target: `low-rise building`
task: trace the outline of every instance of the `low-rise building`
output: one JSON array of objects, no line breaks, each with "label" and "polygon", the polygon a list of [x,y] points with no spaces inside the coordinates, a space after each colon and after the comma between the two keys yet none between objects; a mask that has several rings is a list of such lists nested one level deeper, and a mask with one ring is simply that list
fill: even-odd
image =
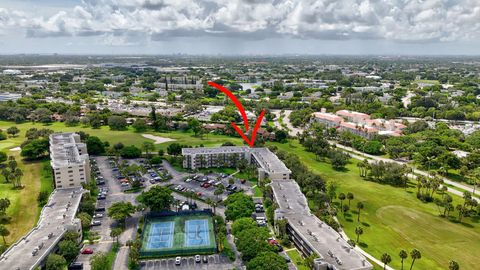
[{"label": "low-rise building", "polygon": [[81,201],[83,190],[81,187],[66,189],[56,189],[51,195],[48,202],[42,209],[37,225],[27,234],[11,245],[0,257],[0,269],[23,270],[32,270],[43,265],[49,254],[55,251],[57,246],[67,231],[74,231],[81,235],[81,221],[75,217]]},{"label": "low-rise building", "polygon": [[225,147],[211,148],[182,148],[183,162],[183,167],[190,169],[206,168],[215,167],[230,167],[234,166],[237,162],[243,159],[250,161],[250,156],[248,152],[248,147],[224,146]]},{"label": "low-rise building", "polygon": [[90,169],[89,156],[87,152],[87,148],[85,144],[81,142],[79,134],[74,133],[55,133],[50,135],[50,154],[55,186],[57,189],[77,187],[82,187],[82,183],[86,183],[89,179],[90,175]]},{"label": "low-rise building", "polygon": [[340,131],[347,131],[371,140],[375,135],[396,136],[401,136],[403,130],[406,126],[393,120],[377,119],[371,119],[370,115],[363,113],[346,110],[340,110],[335,113],[327,113],[322,107],[322,111],[313,113],[313,121],[324,124],[328,129],[333,127]]},{"label": "low-rise building", "polygon": [[236,165],[241,160],[245,160],[250,164],[255,164],[258,168],[258,175],[259,179],[269,178],[270,179],[287,179],[290,177],[291,171],[280,161],[276,155],[271,152],[268,148],[252,148],[241,146],[222,146],[224,147],[210,148],[183,148],[182,151],[184,168],[192,169],[216,167],[231,167]]},{"label": "low-rise building", "polygon": [[[273,191],[274,199],[279,206],[275,213],[275,220],[286,219],[287,223],[287,233],[292,241],[305,257],[316,253],[318,257],[314,262],[316,270],[369,270],[374,267],[357,251],[351,246],[347,242],[339,233],[323,222],[310,211],[307,200],[296,181],[290,178],[291,172],[279,158],[267,148],[252,148],[240,146],[231,146],[227,147],[207,148],[182,148],[184,159],[183,167],[187,168],[212,167],[220,167],[223,161],[233,157],[240,157],[257,166],[260,179],[268,177],[271,181],[270,185]],[[253,216],[259,225],[265,224],[265,215],[261,212],[255,212]],[[216,160],[220,157],[220,163]]]}]

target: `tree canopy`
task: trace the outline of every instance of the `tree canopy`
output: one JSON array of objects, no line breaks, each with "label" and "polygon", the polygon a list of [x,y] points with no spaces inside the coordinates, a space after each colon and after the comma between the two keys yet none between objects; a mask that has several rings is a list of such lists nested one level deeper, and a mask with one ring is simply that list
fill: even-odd
[{"label": "tree canopy", "polygon": [[150,207],[151,211],[156,211],[169,210],[171,205],[173,202],[173,196],[171,195],[172,191],[168,187],[154,186],[149,191],[144,192],[138,197],[138,201],[142,203],[148,207]]}]

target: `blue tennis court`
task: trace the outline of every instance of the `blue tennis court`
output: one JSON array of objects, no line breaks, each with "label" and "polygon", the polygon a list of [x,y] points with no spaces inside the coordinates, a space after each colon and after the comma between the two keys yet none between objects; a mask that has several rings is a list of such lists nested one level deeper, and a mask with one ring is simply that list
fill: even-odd
[{"label": "blue tennis court", "polygon": [[167,221],[163,222],[157,222],[151,224],[147,246],[148,249],[158,249],[171,248],[173,245],[174,223],[174,221]]},{"label": "blue tennis court", "polygon": [[206,219],[193,219],[185,221],[185,246],[189,247],[206,246],[210,244],[208,220]]}]

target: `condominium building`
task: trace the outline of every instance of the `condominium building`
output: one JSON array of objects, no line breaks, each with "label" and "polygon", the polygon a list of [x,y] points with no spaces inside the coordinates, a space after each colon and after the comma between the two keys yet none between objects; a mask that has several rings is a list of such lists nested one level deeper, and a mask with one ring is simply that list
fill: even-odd
[{"label": "condominium building", "polygon": [[258,169],[259,179],[269,177],[271,183],[274,199],[278,206],[275,212],[275,220],[283,219],[287,220],[287,233],[291,240],[297,248],[305,256],[315,254],[319,257],[314,262],[315,270],[371,270],[373,267],[363,255],[357,251],[336,231],[322,221],[310,211],[307,200],[296,181],[290,178],[291,172],[281,160],[267,148],[232,147],[204,148],[184,148],[182,152],[184,159],[183,167],[192,169],[197,168],[222,167],[231,157],[247,159],[250,164],[254,164]]},{"label": "condominium building", "polygon": [[206,168],[215,167],[231,167],[235,165],[238,161],[245,159],[250,163],[250,156],[248,153],[248,147],[224,146],[226,147],[210,148],[182,148],[183,162],[183,167],[190,169]]},{"label": "condominium building", "polygon": [[184,168],[192,169],[216,167],[231,167],[241,160],[246,160],[248,164],[253,164],[257,166],[258,170],[258,178],[261,179],[267,178],[272,179],[288,179],[291,172],[268,148],[255,148],[231,146],[224,146],[226,147],[210,148],[183,148],[182,151]]},{"label": "condominium building", "polygon": [[56,189],[77,187],[81,187],[81,184],[87,182],[90,176],[90,169],[89,156],[87,152],[86,144],[82,143],[78,134],[74,133],[56,133],[50,135],[50,151],[51,163]]},{"label": "condominium building", "polygon": [[393,120],[377,119],[371,119],[371,116],[367,114],[348,110],[340,110],[335,113],[327,113],[325,109],[322,108],[322,111],[313,113],[313,121],[324,124],[328,129],[333,127],[340,131],[347,131],[371,140],[376,135],[397,136],[401,136],[403,130],[406,126]]}]

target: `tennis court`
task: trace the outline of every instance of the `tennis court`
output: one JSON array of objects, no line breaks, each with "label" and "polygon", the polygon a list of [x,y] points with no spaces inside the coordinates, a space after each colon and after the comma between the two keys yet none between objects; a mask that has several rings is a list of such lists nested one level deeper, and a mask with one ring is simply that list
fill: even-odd
[{"label": "tennis court", "polygon": [[200,212],[176,213],[169,213],[153,216],[147,216],[143,227],[142,242],[140,253],[142,257],[157,257],[200,254],[211,254],[217,252],[217,247],[215,238],[214,227],[211,213],[207,213],[198,211]]},{"label": "tennis court", "polygon": [[185,223],[185,236],[186,238],[185,243],[187,247],[208,246],[210,243],[208,227],[208,219],[194,219],[192,220],[187,220]]},{"label": "tennis court", "polygon": [[152,223],[150,227],[149,237],[147,243],[147,249],[154,249],[171,248],[173,245],[173,243],[174,221],[168,221],[166,222],[162,222]]}]

